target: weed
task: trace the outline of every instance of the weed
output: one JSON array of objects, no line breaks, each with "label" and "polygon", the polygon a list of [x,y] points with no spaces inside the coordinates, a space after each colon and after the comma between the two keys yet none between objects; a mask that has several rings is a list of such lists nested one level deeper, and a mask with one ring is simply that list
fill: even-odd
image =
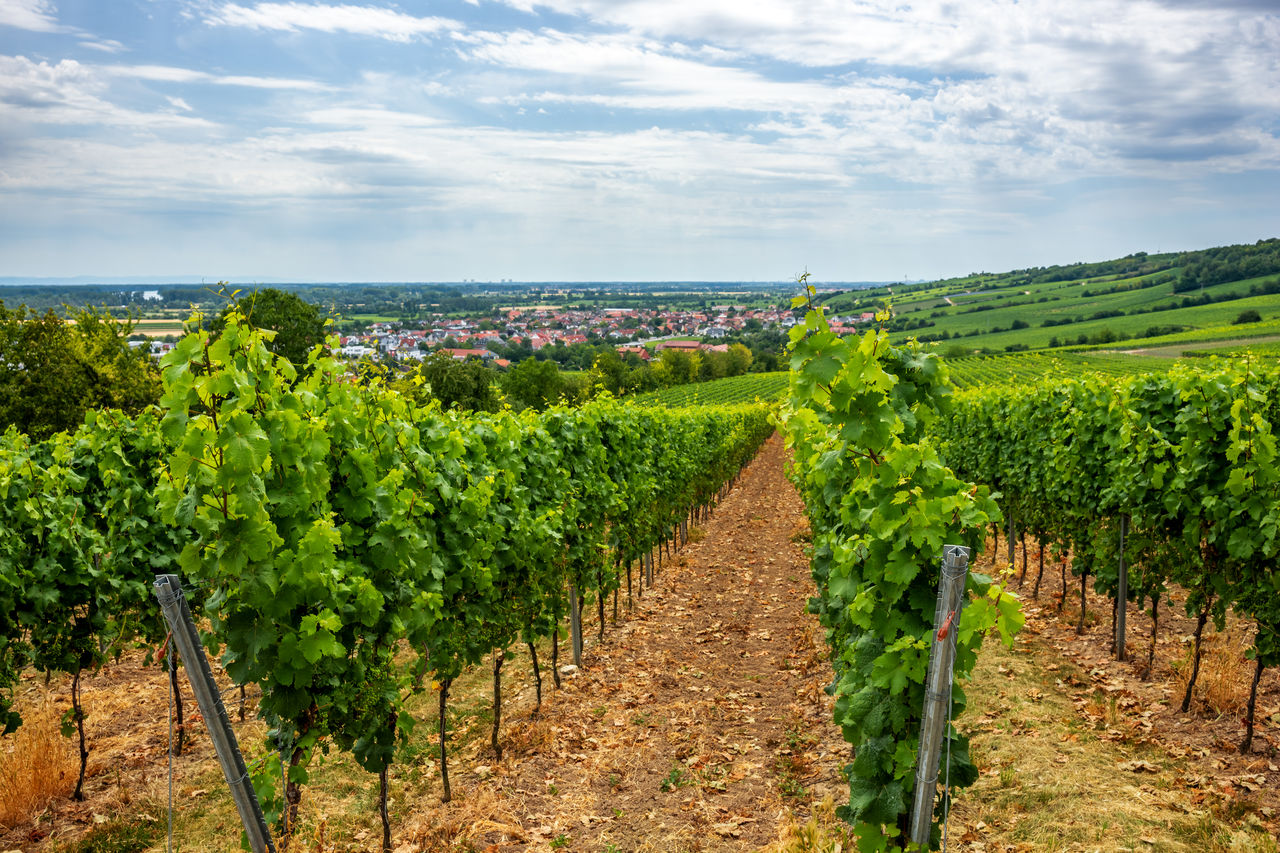
[{"label": "weed", "polygon": [[999,773],[1000,788],[1012,788],[1016,783],[1016,771],[1014,767],[1010,765],[1002,768]]},{"label": "weed", "polygon": [[[1233,619],[1222,632],[1212,634],[1205,638],[1200,669],[1197,679],[1196,693],[1210,710],[1218,714],[1237,713],[1243,709],[1247,701],[1252,672],[1252,663],[1244,656],[1250,647],[1248,631],[1242,623]],[[1177,694],[1184,694],[1191,669],[1192,645],[1188,645],[1185,657],[1173,665],[1177,674],[1175,681]]]},{"label": "weed", "polygon": [[803,824],[792,823],[783,830],[775,844],[762,849],[762,853],[817,853],[821,851],[835,851],[854,849],[848,834],[849,829],[835,814],[835,804],[829,796],[820,803],[816,805],[810,818]]},{"label": "weed", "polygon": [[817,743],[817,735],[805,728],[802,723],[797,722],[788,728],[784,736],[784,741],[787,747],[795,752],[801,752]]},{"label": "weed", "polygon": [[648,725],[650,715],[647,713],[638,713],[632,717],[631,722],[635,725],[640,726],[644,726]]},{"label": "weed", "polygon": [[804,769],[802,761],[795,756],[780,756],[775,765],[775,772],[780,793],[783,797],[796,798],[803,798],[807,793],[802,783],[800,777]]},{"label": "weed", "polygon": [[670,792],[689,783],[685,776],[683,769],[677,766],[672,768],[671,770],[661,783],[660,787],[662,792]]},{"label": "weed", "polygon": [[567,847],[569,844],[571,839],[565,834],[561,833],[549,842],[549,846],[553,849],[559,849]]}]

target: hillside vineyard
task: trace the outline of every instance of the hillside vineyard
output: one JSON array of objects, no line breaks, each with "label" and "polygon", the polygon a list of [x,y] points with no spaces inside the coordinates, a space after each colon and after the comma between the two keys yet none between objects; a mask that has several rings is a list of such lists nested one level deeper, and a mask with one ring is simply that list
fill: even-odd
[{"label": "hillside vineyard", "polygon": [[[594,604],[603,618],[605,598],[630,579],[631,564],[674,531],[691,511],[714,500],[773,430],[763,406],[672,411],[599,401],[580,408],[473,416],[420,407],[316,351],[301,369],[267,351],[263,335],[233,314],[217,338],[200,331],[185,338],[163,362],[164,393],[159,410],[129,418],[114,412],[92,413],[77,431],[34,444],[13,429],[0,438],[0,709],[7,730],[21,722],[12,709],[13,689],[24,666],[79,675],[137,636],[158,644],[165,632],[149,587],[154,574],[178,570],[232,681],[261,688],[259,714],[270,724],[268,758],[251,770],[268,818],[295,824],[311,756],[321,741],[351,752],[364,769],[379,775],[386,838],[386,773],[400,732],[415,722],[404,713],[405,699],[434,681],[444,709],[451,680],[489,655],[512,646],[553,636],[565,615]],[[83,779],[83,711],[78,703]],[[442,730],[441,769],[448,789]]]}]

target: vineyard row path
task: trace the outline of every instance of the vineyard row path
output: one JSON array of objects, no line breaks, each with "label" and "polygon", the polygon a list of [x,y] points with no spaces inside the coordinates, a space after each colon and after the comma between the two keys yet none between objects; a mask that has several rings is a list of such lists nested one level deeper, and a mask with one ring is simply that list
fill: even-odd
[{"label": "vineyard row path", "polygon": [[[564,677],[561,691],[550,691],[537,718],[518,708],[503,735],[507,746],[499,763],[485,747],[474,760],[484,762],[462,774],[460,802],[421,809],[399,833],[404,851],[427,849],[461,830],[474,849],[500,851],[560,849],[590,851],[751,850],[773,840],[792,814],[803,818],[815,802],[830,794],[839,802],[843,783],[837,771],[849,758],[822,688],[832,679],[816,620],[804,611],[811,584],[804,547],[803,505],[783,473],[786,456],[780,437],[772,437],[700,531],[703,535],[663,564],[656,587],[643,593],[627,617],[624,586],[618,628],[609,623],[604,643],[586,648],[583,670]],[[585,632],[594,639],[595,622],[588,613]],[[526,677],[509,663],[509,678]],[[487,816],[473,824],[478,803]]]}]

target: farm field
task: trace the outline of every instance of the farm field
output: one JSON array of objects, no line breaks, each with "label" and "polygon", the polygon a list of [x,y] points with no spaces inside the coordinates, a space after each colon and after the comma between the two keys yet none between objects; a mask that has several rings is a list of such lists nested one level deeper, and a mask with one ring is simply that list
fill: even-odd
[{"label": "farm field", "polygon": [[1174,363],[1172,359],[1146,358],[1134,355],[1104,351],[1092,352],[1063,352],[1049,351],[969,356],[947,359],[948,375],[955,388],[964,389],[992,385],[1027,384],[1043,378],[1067,378],[1089,373],[1118,377],[1165,370]]}]

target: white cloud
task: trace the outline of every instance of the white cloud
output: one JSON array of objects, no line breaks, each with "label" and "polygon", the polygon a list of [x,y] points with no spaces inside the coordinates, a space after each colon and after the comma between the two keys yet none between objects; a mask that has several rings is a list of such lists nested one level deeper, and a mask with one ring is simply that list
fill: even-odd
[{"label": "white cloud", "polygon": [[58,32],[63,30],[56,19],[56,10],[51,0],[0,0],[0,26],[7,26],[37,32]]},{"label": "white cloud", "polygon": [[[847,139],[853,126],[907,137],[883,148],[940,154],[925,158],[922,180],[945,175],[981,173],[985,158],[1002,174],[1062,179],[1089,167],[1101,175],[1160,169],[1164,157],[1179,157],[1223,168],[1251,168],[1275,162],[1274,116],[1280,107],[1280,17],[1261,8],[1226,11],[1211,4],[1167,6],[1150,1],[1083,0],[1068,5],[1052,0],[920,0],[908,6],[893,0],[815,0],[811,2],[712,0],[545,0],[535,6],[612,28],[606,36],[569,35],[547,31],[475,35],[466,50],[482,61],[559,76],[507,99],[592,104],[613,109],[743,110],[779,114],[792,135]],[[902,163],[882,162],[872,167],[892,171]],[[824,69],[840,70],[840,79],[824,76]]]},{"label": "white cloud", "polygon": [[296,2],[269,2],[249,6],[228,2],[205,16],[205,22],[212,25],[292,32],[303,30],[313,30],[328,33],[346,32],[350,34],[376,37],[398,42],[408,42],[414,39],[462,27],[457,21],[441,17],[417,17],[387,8],[351,5],[331,5]]},{"label": "white cloud", "polygon": [[232,75],[216,75],[192,69],[170,66],[144,65],[112,65],[101,67],[104,73],[114,76],[161,82],[184,83],[202,83],[253,88],[310,91],[316,92],[331,91],[332,87],[310,80]]},{"label": "white cloud", "polygon": [[145,129],[213,127],[203,119],[177,115],[171,112],[147,112],[118,105],[107,98],[107,82],[95,68],[68,59],[54,64],[33,61],[24,57],[0,56],[0,124],[55,125],[99,125]]},{"label": "white cloud", "polygon": [[[450,7],[468,22],[410,14],[393,5],[194,0],[185,4],[183,65],[130,36],[130,62],[106,65],[0,56],[0,196],[11,211],[41,200],[53,211],[66,198],[89,199],[76,210],[135,212],[137,225],[171,220],[155,211],[188,208],[256,224],[241,235],[272,258],[277,246],[253,230],[299,222],[299,258],[332,241],[335,257],[401,228],[421,247],[460,257],[594,257],[603,271],[625,258],[670,272],[714,257],[712,246],[734,245],[733,261],[788,251],[788,267],[820,258],[806,246],[846,246],[918,258],[921,234],[965,246],[966,235],[1013,234],[1027,224],[1026,210],[1054,208],[1091,181],[1147,182],[1182,210],[1201,185],[1247,169],[1273,176],[1280,167],[1280,18],[1248,0],[1227,7],[1204,0],[965,0],[809,0],[504,0],[512,9],[571,16],[518,20],[524,28],[508,29],[460,4]],[[0,1],[0,25],[22,8],[31,27],[54,27],[68,47],[124,49],[77,29],[68,3],[60,24],[50,3]],[[253,32],[363,35],[340,43],[342,63],[333,63],[310,39],[282,38],[279,50],[263,51]],[[1090,210],[1113,243],[1120,230],[1107,202]],[[366,233],[343,240],[316,240],[314,234],[353,233],[368,223]],[[1254,201],[1255,220],[1276,223],[1265,201]],[[1061,224],[1089,220],[1074,207]],[[252,97],[249,88],[283,93]]]},{"label": "white cloud", "polygon": [[124,52],[126,48],[121,42],[110,39],[96,39],[80,41],[79,46],[93,50],[112,54]]}]

